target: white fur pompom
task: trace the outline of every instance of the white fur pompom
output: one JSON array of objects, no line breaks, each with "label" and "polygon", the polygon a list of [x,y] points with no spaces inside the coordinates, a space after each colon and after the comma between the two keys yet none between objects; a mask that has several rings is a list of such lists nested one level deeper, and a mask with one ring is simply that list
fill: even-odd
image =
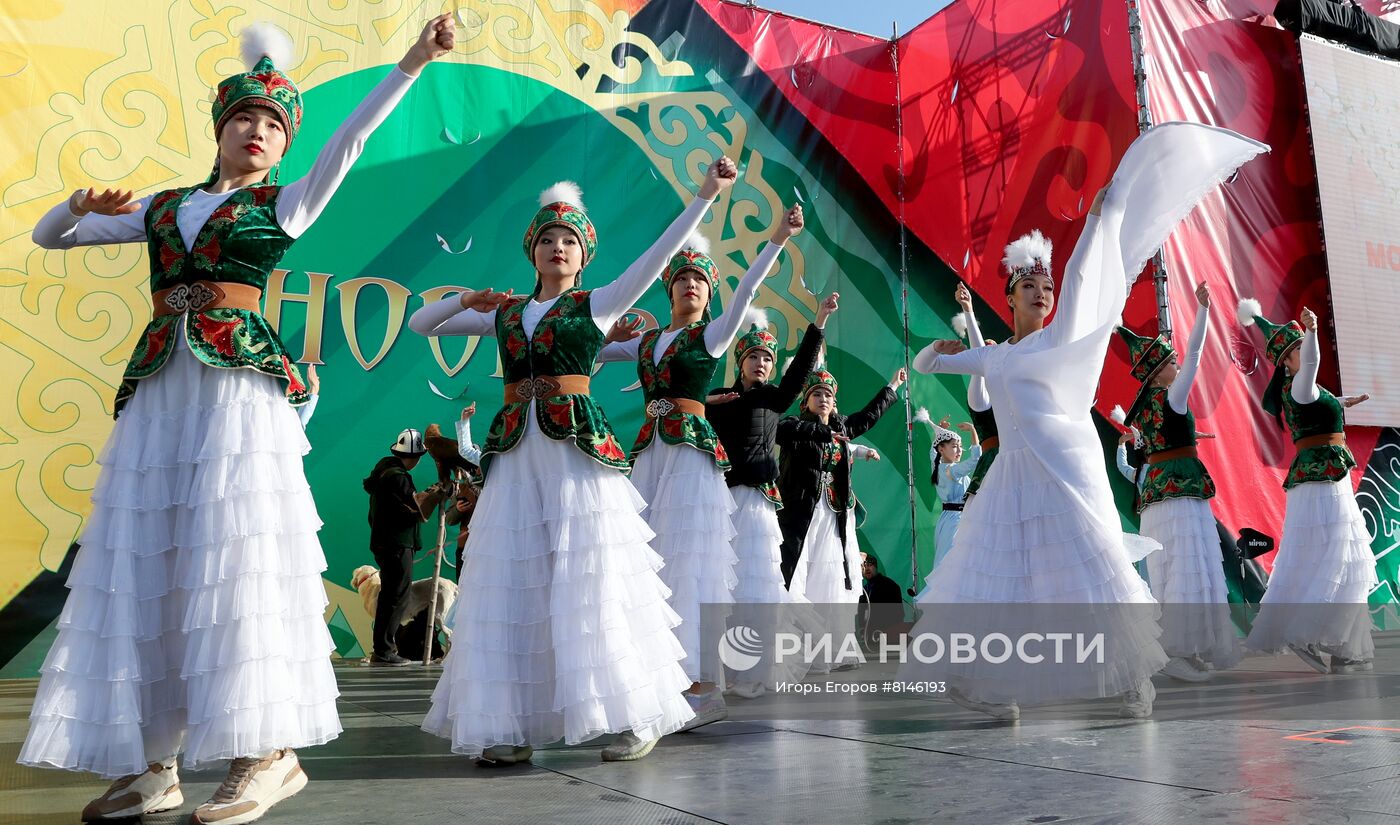
[{"label": "white fur pompom", "polygon": [[1119,424],[1125,424],[1126,420],[1126,411],[1119,405],[1115,405],[1112,409],[1110,415],[1111,419]]},{"label": "white fur pompom", "polygon": [[570,181],[559,181],[539,194],[539,203],[541,207],[561,202],[567,203],[582,211],[586,211],[583,203],[581,190],[577,183]]},{"label": "white fur pompom", "polygon": [[261,21],[252,24],[243,29],[240,35],[240,49],[242,58],[246,66],[251,70],[266,55],[278,70],[285,70],[291,66],[295,51],[293,41],[286,31],[272,23]]},{"label": "white fur pompom", "polygon": [[965,313],[959,313],[951,319],[950,324],[956,335],[961,338],[966,338],[968,334],[968,323]]},{"label": "white fur pompom", "polygon": [[761,308],[751,306],[746,312],[744,319],[746,328],[764,330],[768,329],[769,321],[767,313]]},{"label": "white fur pompom", "polygon": [[929,424],[933,423],[929,414],[925,407],[919,407],[916,411],[913,417],[914,422],[920,422]]},{"label": "white fur pompom", "polygon": [[1005,256],[1002,262],[1008,272],[1032,267],[1038,259],[1047,271],[1051,270],[1052,244],[1038,229],[1018,239],[1005,247]]},{"label": "white fur pompom", "polygon": [[1251,298],[1244,298],[1239,301],[1237,309],[1237,315],[1238,319],[1243,326],[1252,326],[1255,322],[1255,317],[1262,315],[1262,307],[1258,300]]},{"label": "white fur pompom", "polygon": [[710,251],[710,243],[707,237],[697,231],[692,233],[683,245],[682,249],[696,251],[703,255],[708,256]]}]

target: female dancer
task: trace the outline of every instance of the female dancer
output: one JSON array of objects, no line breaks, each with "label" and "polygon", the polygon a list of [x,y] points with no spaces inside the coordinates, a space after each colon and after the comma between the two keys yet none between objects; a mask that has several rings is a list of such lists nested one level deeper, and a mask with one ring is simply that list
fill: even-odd
[{"label": "female dancer", "polygon": [[188,767],[232,759],[227,777],[192,822],[250,823],[308,782],[293,749],[323,743],[339,735],[331,640],[323,620],[325,560],[315,533],[321,525],[301,464],[308,445],[293,406],[307,401],[306,388],[280,339],[259,313],[262,288],[289,247],[320,214],[377,126],[386,118],[425,66],[454,48],[450,14],[430,20],[406,55],[331,137],[304,178],[276,186],[277,171],[302,122],[301,92],[281,70],[292,59],[292,41],[276,27],[257,25],[243,32],[243,53],[252,68],[220,82],[212,109],[219,154],[210,181],[132,201],[132,192],[80,190],[45,216],[32,234],[45,249],[111,243],[149,243],[154,317],[140,337],[116,398],[125,405],[108,442],[56,640],[46,661],[20,763],[122,777],[82,812],[85,822],[136,816],[182,805],[175,758],[182,751]]},{"label": "female dancer", "polygon": [[1123,694],[1123,716],[1148,716],[1154,694],[1149,677],[1168,661],[1159,643],[1151,593],[1131,567],[1133,538],[1122,533],[1090,411],[1108,341],[1125,302],[1128,284],[1182,216],[1234,168],[1267,147],[1226,130],[1177,122],[1156,127],[1129,147],[1110,186],[1098,194],[1065,274],[1054,323],[1045,322],[1056,302],[1047,246],[1025,238],[1009,246],[1006,262],[1013,272],[1005,288],[1016,332],[1008,343],[968,350],[953,340],[936,342],[920,352],[913,363],[920,372],[954,372],[985,376],[1002,439],[1000,455],[965,513],[951,551],[930,577],[920,601],[925,613],[913,633],[969,629],[989,640],[988,631],[1005,632],[1015,641],[1043,629],[1046,614],[1088,639],[1101,638],[1103,655],[1082,662],[1037,650],[1001,661],[984,655],[969,662],[908,661],[899,678],[946,680],[955,702],[1006,720],[1020,717],[1018,704]]},{"label": "female dancer", "polygon": [[[906,371],[902,367],[863,409],[847,417],[836,412],[837,381],[821,366],[807,376],[803,397],[804,410],[799,417],[786,417],[779,423],[776,440],[782,449],[778,485],[785,508],[778,513],[784,541],[781,551],[784,560],[794,570],[788,587],[793,596],[817,605],[835,647],[854,630],[855,614],[862,594],[859,549],[855,533],[857,500],[851,486],[852,459],[880,460],[876,450],[848,442],[870,430],[896,400],[896,390],[906,381]],[[827,663],[813,663],[813,672],[855,667],[834,656]]]},{"label": "female dancer", "polygon": [[935,529],[935,553],[933,564],[934,569],[951,547],[962,514],[967,489],[970,484],[972,473],[980,462],[982,452],[974,425],[964,422],[956,426],[969,434],[974,442],[965,457],[961,437],[954,431],[946,427],[947,419],[940,424],[934,424],[925,408],[920,408],[913,419],[927,424],[933,432],[933,443],[930,453],[932,469],[931,477],[943,507]]},{"label": "female dancer", "polygon": [[[696,715],[679,730],[689,730],[727,717],[722,691],[724,669],[715,644],[701,642],[701,605],[732,605],[736,578],[731,515],[737,507],[723,477],[731,462],[714,429],[706,419],[705,394],[720,361],[736,336],[762,281],[766,278],[787,240],[803,229],[802,207],[794,206],[781,217],[769,240],[738,284],[726,310],[711,322],[710,305],[719,287],[718,268],[708,254],[708,244],[701,235],[693,237],[670,262],[661,278],[671,303],[671,324],[626,341],[606,345],[599,361],[635,360],[645,399],[645,421],[631,452],[633,484],[648,503],[646,518],[656,537],[651,544],[664,561],[661,578],[671,593],[668,604],[683,618],[678,634],[686,654],[684,666],[692,682],[685,696]],[[720,608],[710,608],[712,621],[721,622]]]},{"label": "female dancer", "polygon": [[[777,357],[778,341],[767,329],[766,317],[750,312],[751,330],[740,337],[732,349],[739,374],[731,387],[712,390],[706,400],[706,413],[731,462],[725,478],[735,501],[733,549],[737,560],[734,599],[741,607],[736,609],[735,623],[754,628],[762,638],[773,638],[778,628],[798,622],[797,607],[779,608],[775,606],[798,604],[786,589],[781,556],[782,535],[777,516],[783,505],[777,488],[778,464],[774,451],[779,420],[800,396],[808,374],[816,365],[827,320],[838,309],[839,293],[832,293],[818,305],[815,322],[807,327],[797,351],[778,382],[769,383]],[[752,669],[732,687],[733,694],[751,700],[779,682],[800,680],[806,669],[798,662],[767,662],[765,670]]]},{"label": "female dancer", "polygon": [[[979,454],[976,464],[969,477],[966,490],[963,495],[963,506],[977,491],[996,457],[999,446],[995,417],[991,408],[991,400],[987,392],[985,378],[975,375],[970,377],[968,392],[968,406]],[[955,291],[955,300],[963,311],[955,318],[954,325],[959,334],[968,337],[970,346],[974,348],[996,343],[982,337],[972,306],[970,290],[961,281]],[[942,558],[949,546],[936,542],[936,552],[935,565]]]},{"label": "female dancer", "polygon": [[1243,326],[1258,325],[1267,338],[1266,355],[1276,367],[1261,406],[1289,428],[1297,451],[1284,483],[1287,499],[1285,522],[1274,565],[1258,615],[1244,645],[1253,650],[1276,653],[1288,648],[1319,672],[1345,673],[1372,669],[1374,655],[1368,599],[1378,580],[1366,525],[1355,498],[1349,473],[1356,463],[1345,443],[1343,410],[1367,400],[1368,395],[1337,397],[1315,382],[1320,359],[1315,315],[1305,307],[1298,322],[1277,326],[1263,316],[1258,300],[1241,300],[1238,315]]},{"label": "female dancer", "polygon": [[589,394],[589,376],[608,330],[637,301],[701,221],[715,197],[736,178],[735,164],[724,157],[712,164],[696,198],[647,251],[612,282],[591,290],[579,288],[583,270],[594,257],[597,236],[573,184],[556,185],[542,194],[540,207],[525,235],[524,252],[535,268],[536,284],[529,298],[487,290],[468,290],[419,309],[409,323],[421,335],[493,335],[498,339],[505,381],[505,400],[481,449],[486,482],[474,514],[461,573],[463,605],[455,617],[453,643],[423,728],[452,741],[452,751],[479,758],[480,764],[507,764],[530,759],[532,743],[584,741],[606,733],[623,734],[601,753],[607,762],[638,759],[695,715],[681,694],[691,683],[678,661],[685,655],[673,630],[681,619],[666,603],[667,591],[658,574],[662,561],[647,545],[653,534],[640,515],[645,503],[623,473],[629,466],[600,406]]},{"label": "female dancer", "polygon": [[1208,286],[1202,282],[1195,291],[1199,306],[1183,364],[1178,365],[1177,354],[1163,336],[1148,339],[1119,326],[1119,336],[1127,342],[1133,376],[1144,384],[1124,419],[1142,435],[1146,463],[1139,494],[1140,534],[1163,545],[1146,558],[1150,588],[1163,610],[1161,644],[1171,658],[1162,673],[1182,681],[1199,682],[1208,680],[1212,669],[1226,669],[1237,662],[1241,653],[1230,618],[1218,531],[1209,503],[1215,492],[1214,482],[1196,454],[1196,424],[1187,404],[1205,342],[1210,301]]}]

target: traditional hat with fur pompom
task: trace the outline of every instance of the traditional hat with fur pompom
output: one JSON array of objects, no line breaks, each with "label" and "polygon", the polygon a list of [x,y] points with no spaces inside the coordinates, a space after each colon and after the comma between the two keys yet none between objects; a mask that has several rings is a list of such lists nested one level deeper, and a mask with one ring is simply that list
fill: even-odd
[{"label": "traditional hat with fur pompom", "polygon": [[246,27],[240,35],[241,54],[249,70],[229,77],[218,84],[211,110],[217,138],[228,119],[237,112],[249,106],[262,106],[272,111],[282,124],[289,148],[301,125],[303,110],[302,96],[296,84],[283,72],[294,60],[294,46],[289,34],[272,23],[258,22]]},{"label": "traditional hat with fur pompom", "polygon": [[534,264],[534,247],[541,233],[552,227],[562,226],[572,230],[579,238],[583,246],[582,266],[587,266],[595,257],[597,246],[596,230],[584,207],[579,186],[571,181],[560,181],[543,191],[539,197],[539,207],[524,236],[523,249],[527,260]]},{"label": "traditional hat with fur pompom", "polygon": [[802,399],[804,403],[812,391],[821,386],[827,386],[835,397],[838,389],[838,383],[832,374],[825,369],[825,344],[823,343],[817,363],[807,377],[805,381],[802,393]]},{"label": "traditional hat with fur pompom", "polygon": [[661,279],[668,292],[674,278],[681,272],[687,269],[697,270],[706,276],[711,286],[711,299],[717,294],[719,287],[719,278],[716,263],[709,257],[710,245],[709,240],[698,232],[693,232],[680,250],[671,260],[661,275]]},{"label": "traditional hat with fur pompom", "polygon": [[768,331],[769,322],[767,316],[761,309],[751,307],[745,315],[746,324],[750,329],[738,337],[733,349],[736,367],[742,372],[742,362],[752,350],[766,350],[776,358],[778,347],[778,339]]},{"label": "traditional hat with fur pompom", "polygon": [[1257,325],[1266,337],[1266,357],[1276,368],[1260,402],[1264,410],[1277,418],[1283,413],[1283,387],[1286,380],[1286,371],[1283,362],[1287,355],[1300,344],[1304,336],[1303,327],[1296,321],[1290,321],[1285,324],[1275,324],[1263,316],[1260,302],[1252,298],[1240,299],[1237,309],[1237,318],[1244,327]]},{"label": "traditional hat with fur pompom", "polygon": [[1010,294],[1015,284],[1024,278],[1036,275],[1042,275],[1053,278],[1051,271],[1053,246],[1051,242],[1037,229],[1005,246],[1003,263],[1008,275],[1006,293]]}]

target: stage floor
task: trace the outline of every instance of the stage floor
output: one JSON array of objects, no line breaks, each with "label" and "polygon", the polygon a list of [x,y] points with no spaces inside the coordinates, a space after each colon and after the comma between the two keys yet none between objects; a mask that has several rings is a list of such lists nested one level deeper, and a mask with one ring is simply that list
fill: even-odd
[{"label": "stage floor", "polygon": [[[1030,709],[1018,725],[1000,724],[938,700],[918,722],[725,722],[665,739],[647,759],[631,764],[601,764],[598,745],[537,750],[533,765],[481,770],[418,728],[439,669],[373,669],[350,663],[337,664],[345,733],[332,744],[300,753],[312,784],[262,821],[295,825],[443,822],[587,824],[800,823],[1175,823],[1209,820],[1248,823],[1365,823],[1400,825],[1400,633],[1378,634],[1375,674],[1321,677],[1292,657],[1252,658],[1202,689],[1223,702],[1251,693],[1285,691],[1315,704],[1317,718],[1306,721],[1203,721],[1196,689],[1158,677],[1157,713],[1149,722],[1117,719],[1115,701],[1103,701],[1092,721],[1041,719]],[[0,823],[75,823],[78,811],[107,784],[85,775],[15,766],[35,681],[0,682]],[[185,773],[186,806],[179,811],[145,818],[146,823],[181,823],[213,790],[223,773]],[[1371,686],[1359,692],[1339,689],[1342,679]]]}]

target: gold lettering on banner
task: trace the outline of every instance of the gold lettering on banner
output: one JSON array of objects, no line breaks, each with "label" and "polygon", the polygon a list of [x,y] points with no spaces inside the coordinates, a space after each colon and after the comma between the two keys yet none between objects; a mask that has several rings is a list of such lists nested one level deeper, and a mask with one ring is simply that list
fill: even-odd
[{"label": "gold lettering on banner", "polygon": [[275,331],[280,335],[280,319],[283,302],[298,302],[307,305],[302,355],[298,360],[303,363],[324,364],[321,358],[323,337],[327,284],[333,275],[326,273],[306,272],[309,282],[309,291],[305,293],[290,293],[285,291],[285,280],[290,271],[285,269],[274,269],[268,280],[264,294],[264,317]]},{"label": "gold lettering on banner", "polygon": [[[340,295],[340,314],[345,337],[352,354],[366,371],[370,370],[386,356],[402,329],[406,315],[408,299],[413,295],[410,290],[394,281],[381,278],[366,277],[353,279],[337,285]],[[356,308],[359,295],[362,289],[371,285],[380,287],[386,294],[388,306],[384,338],[377,353],[369,360],[363,356],[357,335]]]},{"label": "gold lettering on banner", "polygon": [[[480,336],[467,336],[463,354],[454,366],[449,367],[442,352],[440,339],[437,335],[428,338],[430,348],[437,362],[448,377],[454,377],[471,359],[480,341]],[[420,293],[425,305],[433,303],[446,297],[450,294],[463,292],[465,288],[456,286],[440,286]]]}]

